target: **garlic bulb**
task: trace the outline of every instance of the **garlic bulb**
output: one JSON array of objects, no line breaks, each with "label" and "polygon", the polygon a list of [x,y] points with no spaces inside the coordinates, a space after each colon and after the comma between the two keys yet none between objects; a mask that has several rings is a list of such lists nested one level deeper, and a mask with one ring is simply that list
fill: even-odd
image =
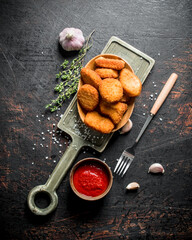
[{"label": "garlic bulb", "polygon": [[131,120],[129,119],[127,123],[123,126],[120,132],[120,134],[124,134],[128,132],[132,129],[133,124]]},{"label": "garlic bulb", "polygon": [[79,50],[81,49],[85,41],[83,34],[81,30],[76,28],[65,28],[59,35],[59,42],[64,50],[68,51],[72,51]]},{"label": "garlic bulb", "polygon": [[139,188],[140,186],[137,182],[133,182],[129,184],[128,184],[126,188],[128,190],[135,190]]},{"label": "garlic bulb", "polygon": [[163,166],[162,165],[158,163],[156,163],[152,164],[149,168],[148,173],[164,173],[165,172]]}]

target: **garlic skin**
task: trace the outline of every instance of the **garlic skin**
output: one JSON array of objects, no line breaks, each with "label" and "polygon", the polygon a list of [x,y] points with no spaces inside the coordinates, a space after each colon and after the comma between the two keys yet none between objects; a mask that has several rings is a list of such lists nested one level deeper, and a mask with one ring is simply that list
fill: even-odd
[{"label": "garlic skin", "polygon": [[85,39],[81,30],[76,28],[65,28],[59,35],[59,42],[64,50],[69,51],[76,51],[81,49],[85,41]]},{"label": "garlic skin", "polygon": [[165,171],[162,165],[158,163],[156,163],[152,164],[149,168],[148,173],[162,173],[162,175]]},{"label": "garlic skin", "polygon": [[135,190],[141,187],[140,186],[137,182],[131,182],[133,183],[129,183],[126,188],[128,190]]},{"label": "garlic skin", "polygon": [[124,134],[128,132],[132,129],[133,124],[131,120],[129,119],[127,123],[123,126],[120,132],[120,134]]}]

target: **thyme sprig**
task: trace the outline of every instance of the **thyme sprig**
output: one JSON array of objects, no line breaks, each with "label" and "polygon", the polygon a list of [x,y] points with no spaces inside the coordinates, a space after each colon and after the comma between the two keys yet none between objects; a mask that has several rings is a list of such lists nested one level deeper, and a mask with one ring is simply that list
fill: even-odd
[{"label": "thyme sprig", "polygon": [[58,93],[59,94],[57,98],[50,101],[52,102],[48,104],[45,107],[50,109],[51,113],[55,111],[62,106],[63,102],[67,99],[69,99],[72,94],[76,93],[77,90],[80,77],[80,72],[83,66],[83,62],[87,52],[92,46],[93,42],[92,44],[91,38],[94,31],[92,31],[88,37],[87,37],[84,45],[79,52],[78,55],[70,64],[66,58],[64,61],[61,65],[61,72],[60,70],[58,74],[56,74],[56,79],[60,80],[60,82],[54,87],[54,91]]}]

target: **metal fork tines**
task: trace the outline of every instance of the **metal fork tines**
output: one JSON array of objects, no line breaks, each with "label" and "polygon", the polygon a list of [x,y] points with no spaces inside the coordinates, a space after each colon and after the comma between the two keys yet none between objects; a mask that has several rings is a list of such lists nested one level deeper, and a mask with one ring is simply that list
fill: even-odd
[{"label": "metal fork tines", "polygon": [[123,177],[126,172],[131,164],[134,158],[134,155],[133,155],[127,151],[125,149],[118,161],[114,170],[114,174],[115,173],[122,176]]},{"label": "metal fork tines", "polygon": [[120,158],[118,161],[114,170],[115,173],[122,176],[123,177],[126,172],[131,164],[135,156],[135,149],[137,145],[139,140],[143,134],[145,130],[149,124],[153,117],[153,114],[150,114],[147,119],[139,134],[132,147],[125,149]]}]

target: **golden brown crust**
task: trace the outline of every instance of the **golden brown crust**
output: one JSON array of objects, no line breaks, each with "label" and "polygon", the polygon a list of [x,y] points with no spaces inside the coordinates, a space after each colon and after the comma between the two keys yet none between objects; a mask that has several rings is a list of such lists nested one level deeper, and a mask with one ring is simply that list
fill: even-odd
[{"label": "golden brown crust", "polygon": [[101,57],[97,57],[99,58],[95,59],[96,66],[99,67],[105,68],[109,68],[117,70],[120,70],[124,68],[125,64],[126,63],[122,60],[116,59],[112,59]]},{"label": "golden brown crust", "polygon": [[88,84],[84,84],[78,91],[77,96],[78,101],[82,108],[88,111],[93,111],[97,106],[99,102],[99,94],[97,90],[97,89],[92,86]]},{"label": "golden brown crust", "polygon": [[91,112],[88,112],[85,117],[85,119],[84,121],[87,126],[95,130],[106,134],[111,132],[114,128],[114,125],[110,119],[102,116],[97,112],[95,111]]},{"label": "golden brown crust", "polygon": [[123,94],[123,89],[121,84],[117,79],[111,78],[107,78],[103,80],[102,81],[99,87],[99,91],[101,96],[103,100],[110,103],[119,101],[122,98]]},{"label": "golden brown crust", "polygon": [[142,88],[142,84],[139,78],[133,73],[128,70],[128,69],[125,68],[121,70],[120,74],[119,79],[122,85],[124,90],[128,96],[133,97],[139,96],[141,92]]},{"label": "golden brown crust", "polygon": [[100,84],[102,80],[98,74],[94,71],[88,68],[85,68],[85,67],[81,69],[81,75],[82,79],[85,84],[89,84],[93,86],[97,89],[98,89]]},{"label": "golden brown crust", "polygon": [[120,122],[122,118],[124,113],[126,112],[128,105],[124,103],[119,102],[117,103],[110,104],[103,101],[101,101],[99,105],[101,113],[111,118],[111,119],[115,125],[119,123]]},{"label": "golden brown crust", "polygon": [[[124,122],[125,113],[128,109],[129,102],[131,105],[133,100],[135,99],[131,97],[135,97],[140,94],[142,86],[141,82],[136,75],[126,68],[126,64],[123,60],[104,57],[96,57],[92,65],[88,67],[84,67],[81,71],[81,83],[84,87],[79,89],[78,94],[79,112],[82,119],[87,126],[93,129],[102,133],[110,133],[115,127],[120,128],[122,118]],[[130,113],[127,111],[126,116]]]},{"label": "golden brown crust", "polygon": [[118,78],[118,71],[113,69],[103,68],[96,68],[95,71],[101,78]]}]

